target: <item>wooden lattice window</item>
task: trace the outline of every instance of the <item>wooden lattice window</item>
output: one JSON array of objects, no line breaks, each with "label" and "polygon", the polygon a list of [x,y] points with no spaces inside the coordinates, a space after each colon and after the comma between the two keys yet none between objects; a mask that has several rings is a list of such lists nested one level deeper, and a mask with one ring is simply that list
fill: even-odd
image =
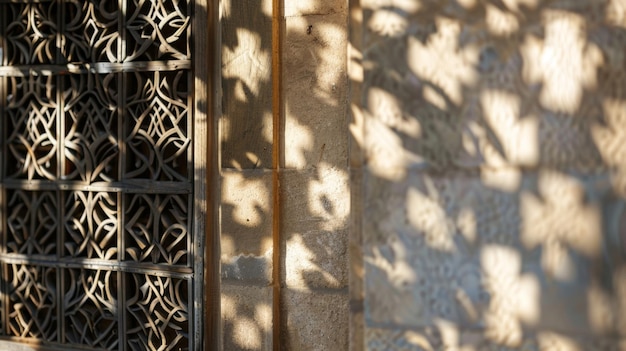
[{"label": "wooden lattice window", "polygon": [[199,350],[202,261],[202,224],[197,221],[198,198],[204,179],[198,179],[197,167],[207,167],[193,157],[205,137],[194,112],[194,70],[192,64],[192,24],[194,0],[0,0],[0,134],[2,143],[0,212],[1,226],[0,262],[1,266],[0,339],[36,343],[65,349],[78,348],[125,350]]}]

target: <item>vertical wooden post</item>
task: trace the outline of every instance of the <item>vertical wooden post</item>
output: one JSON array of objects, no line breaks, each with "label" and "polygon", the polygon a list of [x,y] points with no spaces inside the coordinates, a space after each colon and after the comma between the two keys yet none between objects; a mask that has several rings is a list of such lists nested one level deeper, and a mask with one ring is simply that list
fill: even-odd
[{"label": "vertical wooden post", "polygon": [[281,129],[282,109],[281,48],[283,12],[281,0],[272,0],[272,86],[273,140],[272,165],[273,173],[273,273],[273,334],[272,343],[274,351],[280,351],[281,333],[281,256],[280,217],[281,213],[280,206],[280,179],[281,141],[280,135]]}]

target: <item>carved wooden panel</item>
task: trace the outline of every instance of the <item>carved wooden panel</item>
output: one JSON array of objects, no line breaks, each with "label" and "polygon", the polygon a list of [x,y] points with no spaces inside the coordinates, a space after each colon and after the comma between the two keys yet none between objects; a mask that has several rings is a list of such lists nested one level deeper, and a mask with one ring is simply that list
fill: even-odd
[{"label": "carved wooden panel", "polygon": [[206,138],[194,132],[193,94],[194,78],[191,62],[193,0],[46,0],[36,1],[0,0],[0,138],[1,142],[0,241],[0,338],[40,343],[62,349],[133,350],[200,350],[196,305],[201,307],[200,285],[197,250],[202,249],[194,221],[194,138]]},{"label": "carved wooden panel", "polygon": [[118,80],[116,74],[99,75],[93,74],[82,74],[80,75],[64,76],[63,83],[65,88],[63,101],[65,114],[64,155],[65,160],[63,178],[88,182],[101,181],[118,181],[119,147],[117,99],[118,95]]},{"label": "carved wooden panel", "polygon": [[[188,349],[189,339],[189,315],[188,311],[189,291],[188,280],[144,274],[127,274],[127,288],[126,305],[128,342],[127,349],[135,351],[150,350],[177,350]],[[154,318],[156,314],[159,318]]]},{"label": "carved wooden panel", "polygon": [[188,94],[188,71],[180,70],[171,72],[138,72],[126,75],[127,92],[126,100],[128,122],[126,131],[127,147],[127,160],[125,178],[146,178],[154,180],[179,181],[188,180],[189,174],[187,165],[191,139],[190,140],[188,128],[189,123],[188,118],[189,107]]},{"label": "carved wooden panel", "polygon": [[83,345],[107,349],[114,349],[118,347],[119,342],[118,327],[118,295],[117,272],[106,270],[69,269],[64,271],[66,284],[63,299],[64,310],[63,315],[65,326],[65,341],[70,344]]},{"label": "carved wooden panel", "polygon": [[8,299],[8,334],[26,338],[34,338],[44,341],[54,341],[58,338],[57,295],[57,269],[48,267],[23,264],[11,264],[7,276],[8,287],[7,291]]},{"label": "carved wooden panel", "polygon": [[57,170],[58,150],[58,104],[56,100],[57,91],[53,76],[29,76],[27,77],[8,77],[6,85],[6,104],[3,115],[5,121],[5,137],[4,142],[6,146],[7,167],[5,177],[9,178],[32,179],[55,179]]},{"label": "carved wooden panel", "polygon": [[57,1],[46,1],[39,3],[20,3],[4,4],[2,10],[6,19],[3,25],[6,42],[5,51],[7,56],[5,61],[8,66],[35,64],[57,63],[57,41],[59,37],[59,14]]},{"label": "carved wooden panel", "polygon": [[5,218],[6,224],[6,244],[5,248],[8,253],[15,253],[27,255],[54,255],[56,251],[58,220],[57,215],[58,204],[55,192],[43,191],[39,191],[35,192],[18,189],[8,189],[6,192],[6,198],[8,211]]}]

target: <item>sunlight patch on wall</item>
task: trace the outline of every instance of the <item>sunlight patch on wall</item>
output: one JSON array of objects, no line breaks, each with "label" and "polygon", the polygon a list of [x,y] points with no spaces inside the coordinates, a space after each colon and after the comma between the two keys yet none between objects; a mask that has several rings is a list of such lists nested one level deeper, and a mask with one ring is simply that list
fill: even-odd
[{"label": "sunlight patch on wall", "polygon": [[591,130],[591,134],[604,163],[614,168],[616,172],[613,176],[613,181],[616,189],[622,196],[626,195],[626,129],[622,126],[626,126],[626,101],[612,98],[605,98],[603,102],[604,120],[602,124],[599,123],[592,126]]},{"label": "sunlight patch on wall", "polygon": [[624,28],[626,28],[626,0],[610,0],[608,6],[606,7],[605,14],[607,22],[610,24]]},{"label": "sunlight patch on wall", "polygon": [[444,92],[447,97],[456,105],[460,105],[463,101],[463,86],[474,84],[477,80],[478,76],[474,67],[478,60],[479,53],[477,48],[471,45],[461,48],[459,46],[459,36],[461,32],[461,25],[459,21],[446,18],[438,17],[436,21],[437,32],[430,37],[426,44],[413,37],[409,37],[407,51],[407,63],[413,73],[422,80],[433,84]]},{"label": "sunlight patch on wall", "polygon": [[518,12],[521,10],[519,6],[522,6],[533,9],[536,8],[540,0],[502,0],[502,1],[506,6],[509,9],[514,12]]},{"label": "sunlight patch on wall", "polygon": [[484,167],[480,173],[480,180],[485,186],[502,191],[512,193],[518,191],[522,183],[522,178],[523,174],[521,169],[518,167],[510,166],[503,166],[496,168],[490,168]]},{"label": "sunlight patch on wall", "polygon": [[396,11],[392,8],[388,9],[380,9],[374,12],[368,22],[368,26],[372,31],[384,36],[395,37],[404,35],[409,24],[408,19],[404,16]]},{"label": "sunlight patch on wall", "polygon": [[286,243],[287,248],[285,258],[286,266],[285,273],[287,278],[287,282],[291,288],[300,288],[306,290],[308,280],[306,274],[319,274],[330,286],[341,286],[337,278],[321,267],[315,261],[317,255],[308,248],[301,234],[294,234]]},{"label": "sunlight patch on wall", "polygon": [[386,8],[393,9],[397,9],[409,14],[414,14],[418,12],[423,7],[422,0],[363,0],[360,5],[365,9],[372,9],[376,11]]},{"label": "sunlight patch on wall", "polygon": [[589,318],[589,323],[593,331],[593,332],[606,334],[612,332],[616,324],[616,313],[613,299],[610,294],[597,283],[596,283],[589,286],[587,290],[587,311]]},{"label": "sunlight patch on wall", "polygon": [[600,210],[594,205],[585,203],[584,188],[578,181],[566,175],[552,171],[544,171],[539,175],[538,184],[538,195],[525,191],[521,195],[521,212],[522,224],[521,241],[529,250],[538,246],[542,247],[541,266],[549,276],[564,281],[571,281],[577,278],[574,263],[569,250],[573,250],[587,257],[597,257],[600,251],[602,241],[601,220]]},{"label": "sunlight patch on wall", "polygon": [[543,332],[538,335],[539,346],[541,350],[553,350],[576,351],[584,351],[577,342],[570,337],[560,334],[552,332]]},{"label": "sunlight patch on wall", "polygon": [[349,198],[345,195],[349,193],[349,182],[348,177],[345,172],[321,162],[318,166],[320,179],[311,179],[308,184],[308,198],[311,200],[308,202],[309,212],[312,216],[320,219],[320,229],[325,230],[333,231],[344,227],[347,221],[350,209]]},{"label": "sunlight patch on wall", "polygon": [[515,15],[510,12],[504,11],[496,6],[491,4],[486,4],[486,20],[487,26],[490,32],[495,35],[502,36],[507,36],[513,34],[519,30],[519,22]]},{"label": "sunlight patch on wall", "polygon": [[234,340],[237,345],[243,348],[250,349],[260,349],[262,344],[261,339],[261,334],[259,330],[258,324],[256,321],[246,317],[238,317],[232,322],[233,326],[233,332],[232,334],[235,340]]},{"label": "sunlight patch on wall", "polygon": [[[311,59],[320,61],[314,63],[316,67],[314,92],[320,100],[329,106],[337,106],[341,103],[338,99],[339,95],[338,90],[343,84],[346,73],[343,64],[346,58],[343,52],[337,52],[337,48],[346,49],[342,46],[347,40],[347,34],[344,28],[338,26],[334,23],[324,23],[320,22],[315,24],[316,40],[320,40],[320,46],[316,47],[315,53],[311,52]],[[302,27],[306,27],[307,19],[303,18],[303,22]]]},{"label": "sunlight patch on wall", "polygon": [[487,329],[485,333],[486,337],[500,344],[513,347],[519,345],[522,341],[523,336],[522,323],[528,325],[537,323],[540,314],[539,310],[540,300],[540,286],[536,277],[532,274],[522,274],[522,261],[521,254],[516,250],[509,247],[496,245],[487,245],[482,248],[481,259],[481,265],[483,270],[485,290],[489,293],[491,297],[488,309],[485,315]]},{"label": "sunlight patch on wall", "polygon": [[377,175],[390,180],[398,180],[403,178],[405,173],[405,167],[423,162],[423,159],[403,146],[403,142],[398,132],[417,139],[421,136],[422,131],[420,123],[414,118],[405,118],[404,113],[398,99],[390,93],[378,88],[369,88],[368,93],[368,107],[367,120],[365,128],[369,167]]},{"label": "sunlight patch on wall", "polygon": [[475,214],[473,211],[467,208],[463,208],[459,213],[456,219],[456,225],[461,235],[466,239],[468,243],[475,244],[478,237],[477,228],[477,222]]},{"label": "sunlight patch on wall", "polygon": [[393,253],[393,258],[386,257],[381,251],[380,247],[373,247],[371,255],[365,258],[368,263],[376,267],[385,274],[388,281],[394,288],[401,290],[405,290],[417,282],[418,278],[414,269],[409,262],[410,253],[402,241],[394,237],[390,237],[388,241],[389,248]]},{"label": "sunlight patch on wall", "polygon": [[[239,173],[229,172],[222,177],[222,188],[230,191],[223,191],[221,195],[221,201],[225,204],[234,206],[232,217],[239,225],[252,228],[259,226],[264,220],[264,213],[269,213],[269,201],[265,200],[271,198],[265,182],[261,179],[256,179],[248,178]],[[251,199],[263,199],[261,200],[248,201]]]},{"label": "sunlight patch on wall", "polygon": [[543,40],[531,35],[527,37],[521,48],[525,63],[523,75],[525,80],[532,84],[542,84],[540,102],[542,106],[556,112],[575,113],[580,106],[585,89],[594,89],[597,83],[596,78],[596,70],[603,62],[601,50],[595,45],[587,41],[585,27],[585,20],[581,16],[563,11],[546,11],[542,14],[545,28],[545,39]]},{"label": "sunlight patch on wall", "polygon": [[232,0],[221,0],[220,3],[220,18],[229,18],[231,17],[232,5]]},{"label": "sunlight patch on wall", "polygon": [[244,102],[248,102],[248,92],[252,93],[254,96],[258,96],[261,83],[269,81],[271,72],[271,57],[269,52],[261,48],[261,36],[257,33],[244,28],[236,28],[238,46],[232,50],[227,47],[222,47],[223,74],[224,78],[233,78],[237,79],[237,85],[235,89],[235,95],[238,100]]},{"label": "sunlight patch on wall", "polygon": [[[314,143],[314,139],[311,131],[307,126],[299,122],[298,118],[291,116],[287,116],[285,122],[285,130],[290,131],[285,137],[285,144],[290,146],[285,148],[284,147],[285,159],[289,160],[291,168],[305,168],[307,165],[306,152],[312,150]],[[289,110],[288,105],[286,110]]]},{"label": "sunlight patch on wall", "polygon": [[438,196],[436,192],[429,194],[424,194],[414,188],[408,189],[406,204],[407,218],[410,225],[424,235],[426,244],[430,247],[445,252],[450,252],[454,251],[455,246],[453,238],[454,234],[453,224],[447,216],[446,212],[438,202]]},{"label": "sunlight patch on wall", "polygon": [[502,145],[504,150],[506,160],[502,160],[506,163],[512,163],[530,166],[536,165],[539,161],[539,145],[538,134],[539,120],[534,116],[527,116],[520,118],[521,101],[519,96],[511,93],[495,90],[486,90],[481,95],[481,102],[486,120]]}]

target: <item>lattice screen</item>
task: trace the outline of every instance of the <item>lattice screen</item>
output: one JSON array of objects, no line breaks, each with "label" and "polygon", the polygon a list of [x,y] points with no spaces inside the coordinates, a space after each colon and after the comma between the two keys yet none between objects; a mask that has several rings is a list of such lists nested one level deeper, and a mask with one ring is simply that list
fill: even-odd
[{"label": "lattice screen", "polygon": [[197,349],[193,331],[194,251],[196,240],[193,234],[193,137],[191,51],[191,0],[69,0],[35,1],[0,0],[1,49],[0,92],[2,151],[1,239],[2,287],[0,334],[6,339],[41,342],[58,346],[78,345],[98,349],[133,350],[180,350]]}]

